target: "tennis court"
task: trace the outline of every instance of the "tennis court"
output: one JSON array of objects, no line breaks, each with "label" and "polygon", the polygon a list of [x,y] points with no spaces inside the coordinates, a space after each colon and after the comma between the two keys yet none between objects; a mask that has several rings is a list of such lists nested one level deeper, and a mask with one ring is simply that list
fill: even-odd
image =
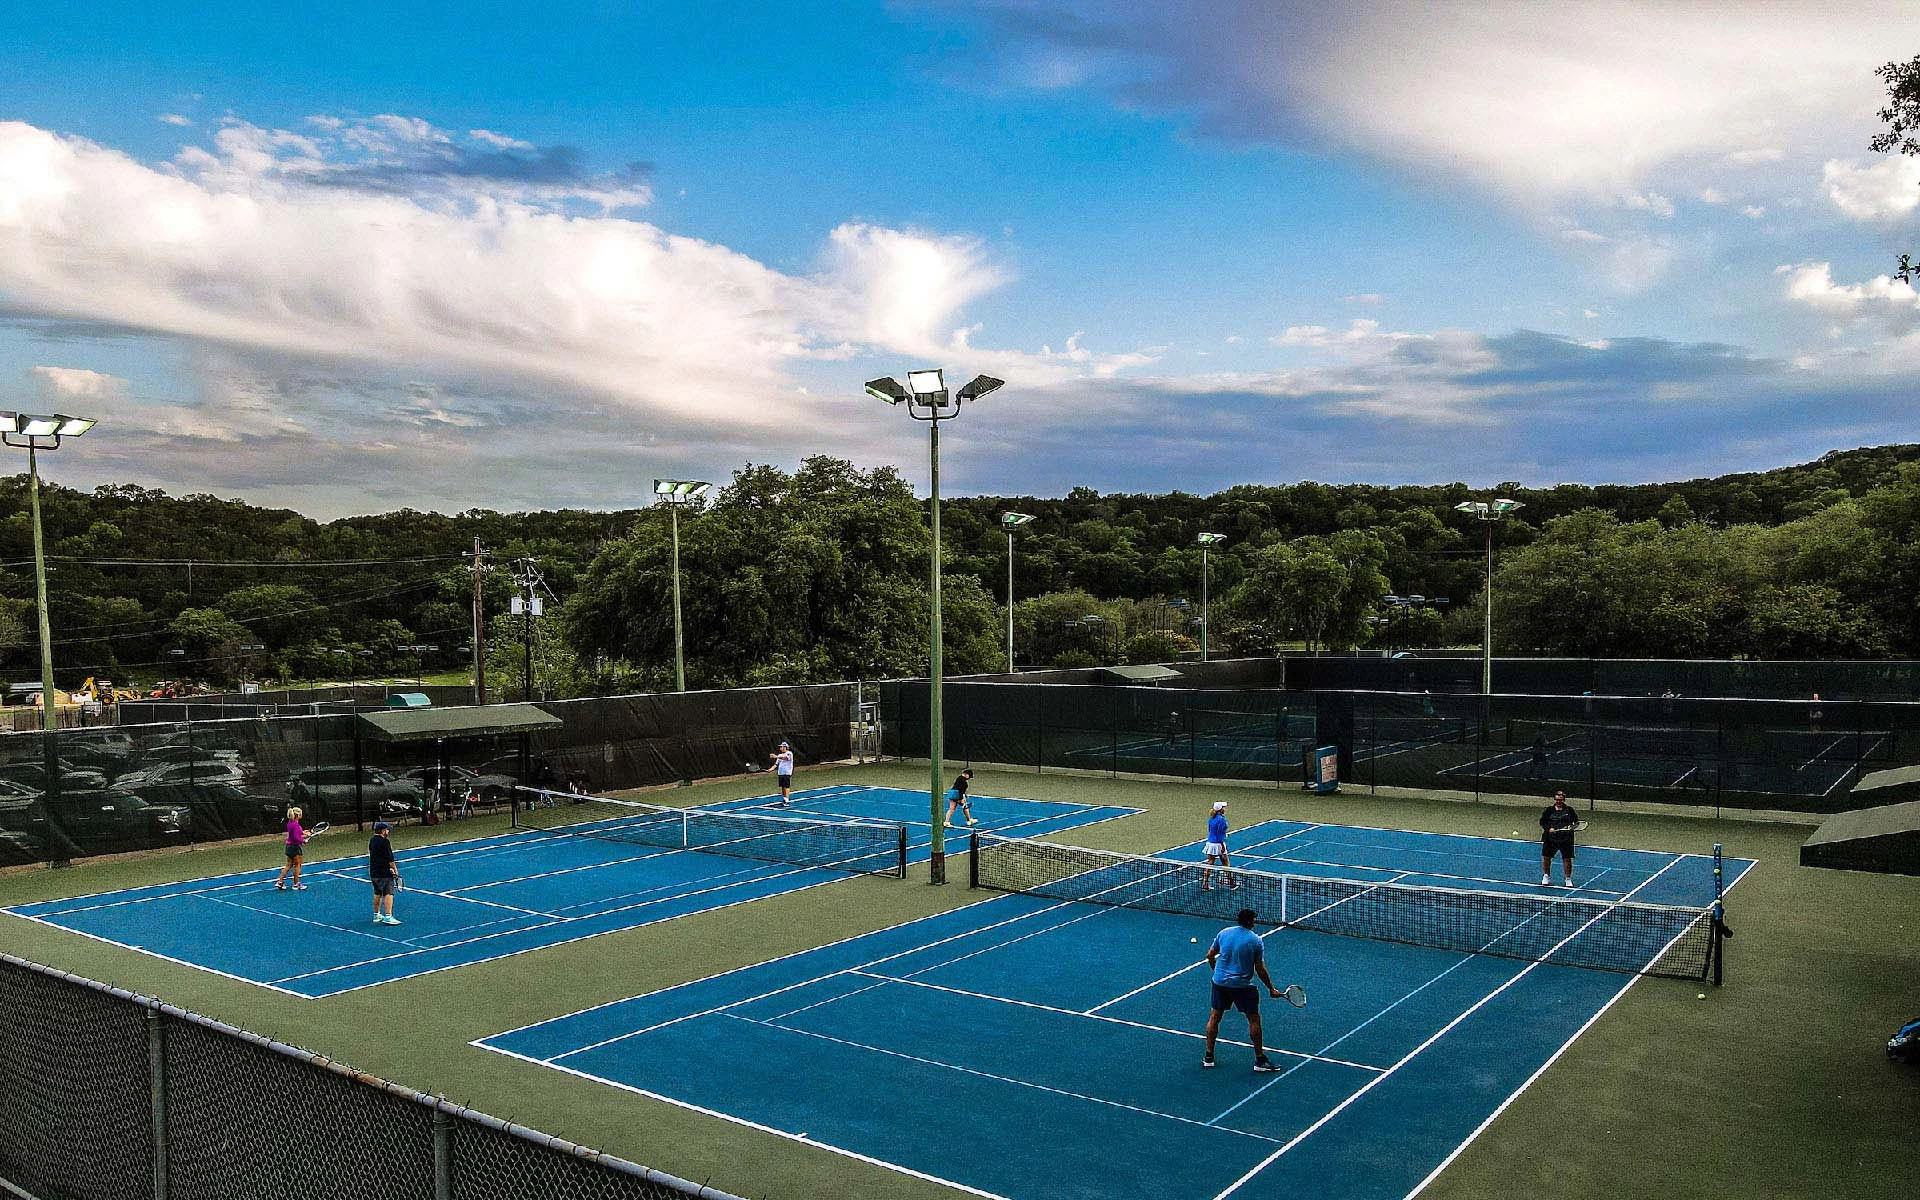
[{"label": "tennis court", "polygon": [[[10,913],[125,948],[302,997],[325,996],[534,950],[868,874],[898,874],[929,855],[930,823],[926,793],[854,784],[795,793],[792,809],[770,808],[762,798],[688,811],[602,800],[524,809],[514,831],[400,852],[405,887],[395,907],[403,926],[371,926],[365,855],[308,862],[305,892],[276,891],[274,868],[17,906]],[[1128,815],[1133,809],[979,796],[971,801],[981,829],[1031,836]],[[340,831],[316,840],[316,855],[334,844],[363,845],[362,835]]]},{"label": "tennis court", "polygon": [[[1699,910],[1648,938],[1630,908],[1713,901],[1711,858],[1583,848],[1589,879],[1576,890],[1537,888],[1538,842],[1272,821],[1236,833],[1238,890],[1200,892],[1199,844],[1151,857],[986,837],[976,861],[987,887],[1027,889],[853,939],[476,1040],[475,1045],[986,1197],[1403,1197],[1418,1191],[1635,981],[1698,930]],[[1223,1021],[1218,1069],[1201,1068],[1206,945],[1231,909],[1250,900],[1261,909],[1276,983],[1302,982],[1309,1006],[1263,1005],[1267,1044],[1282,1070],[1256,1075],[1238,1014]],[[1487,954],[1320,931],[1377,911],[1379,898],[1396,896],[1397,932],[1411,942],[1470,943]],[[1604,942],[1614,971],[1562,964],[1565,948]],[[1307,910],[1273,931],[1288,886]],[[1534,927],[1552,929],[1550,946],[1525,945]],[[1641,937],[1605,935],[1615,920],[1641,929]],[[1427,903],[1429,888],[1471,901]],[[1729,860],[1729,884],[1752,864]]]},{"label": "tennis court", "polygon": [[1850,734],[1813,737],[1790,752],[1806,756],[1754,761],[1716,755],[1712,748],[1695,753],[1609,750],[1597,753],[1582,739],[1569,738],[1543,745],[1541,761],[1536,762],[1531,747],[1497,752],[1477,761],[1441,769],[1438,776],[1471,776],[1534,780],[1584,786],[1589,780],[1620,785],[1674,789],[1722,787],[1755,793],[1825,797],[1856,776],[1856,751],[1863,748],[1869,753],[1858,756],[1876,762],[1882,742],[1864,741]]}]

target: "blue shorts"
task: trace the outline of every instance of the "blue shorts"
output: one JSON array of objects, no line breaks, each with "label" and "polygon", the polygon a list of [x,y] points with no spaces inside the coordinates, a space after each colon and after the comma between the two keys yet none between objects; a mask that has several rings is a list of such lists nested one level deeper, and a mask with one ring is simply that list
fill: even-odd
[{"label": "blue shorts", "polygon": [[1256,1015],[1259,1007],[1259,990],[1251,985],[1229,987],[1216,983],[1212,985],[1211,1007],[1214,1012],[1224,1012],[1229,1008],[1236,1008],[1249,1017]]}]

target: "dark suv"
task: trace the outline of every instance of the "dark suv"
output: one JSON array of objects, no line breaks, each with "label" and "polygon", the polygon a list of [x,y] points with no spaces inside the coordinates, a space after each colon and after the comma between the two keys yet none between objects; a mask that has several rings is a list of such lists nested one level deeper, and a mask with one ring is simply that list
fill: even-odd
[{"label": "dark suv", "polygon": [[368,815],[396,816],[419,811],[422,795],[418,786],[410,780],[397,778],[377,768],[363,767],[358,773],[349,765],[299,768],[291,773],[287,781],[289,804],[300,806],[310,823],[315,820],[353,819],[356,812],[356,781]]},{"label": "dark suv", "polygon": [[30,836],[56,857],[66,857],[69,850],[84,854],[100,854],[181,843],[191,839],[192,817],[190,810],[176,805],[153,804],[117,788],[62,790],[54,799],[42,794],[9,791],[0,805],[0,827]]}]

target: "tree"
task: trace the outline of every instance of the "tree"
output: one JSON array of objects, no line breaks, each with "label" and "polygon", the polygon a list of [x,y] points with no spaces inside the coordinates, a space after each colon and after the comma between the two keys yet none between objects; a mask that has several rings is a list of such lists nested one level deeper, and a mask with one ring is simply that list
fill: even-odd
[{"label": "tree", "polygon": [[243,658],[238,646],[251,642],[252,636],[248,630],[217,609],[185,609],[168,625],[168,637],[173,649],[181,650],[182,666],[213,682],[225,683],[235,681],[242,674]]},{"label": "tree", "polygon": [[[1894,151],[1907,156],[1920,155],[1920,139],[1914,135],[1920,132],[1920,55],[1907,62],[1887,62],[1874,72],[1887,83],[1888,103],[1877,113],[1886,128],[1871,139],[1869,146],[1872,151],[1883,153]],[[1899,256],[1897,275],[1901,280],[1911,282],[1916,267],[1908,253]]]}]

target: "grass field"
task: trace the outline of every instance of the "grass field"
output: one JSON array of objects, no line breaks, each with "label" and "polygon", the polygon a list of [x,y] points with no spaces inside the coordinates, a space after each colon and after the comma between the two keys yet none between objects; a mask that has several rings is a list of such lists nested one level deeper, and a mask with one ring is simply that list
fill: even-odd
[{"label": "grass field", "polygon": [[[1804,826],[1602,813],[1586,840],[1619,847],[1697,854],[1722,841],[1730,854],[1759,862],[1730,898],[1728,984],[1700,1000],[1691,982],[1640,980],[1487,1127],[1421,1195],[1442,1200],[1500,1194],[1547,1197],[1797,1196],[1908,1197],[1920,1192],[1911,1132],[1920,1125],[1920,1072],[1887,1064],[1880,1044],[1898,1023],[1920,1013],[1920,880],[1807,870],[1795,865]],[[955,1195],[938,1185],[470,1046],[476,1039],[940,913],[985,898],[960,883],[928,888],[923,864],[905,881],[863,877],[326,998],[299,999],[0,914],[0,940],[10,952],[139,991],[314,1050],[392,1080],[749,1197]],[[1236,826],[1287,819],[1489,836],[1527,836],[1533,813],[1509,807],[983,771],[974,780],[976,793],[1143,809],[1062,838],[1112,850],[1151,851],[1193,842],[1210,799],[1230,799]],[[0,877],[0,906],[195,878],[275,864],[279,852],[272,838]],[[924,768],[885,765],[803,772],[803,787],[849,782],[924,787]],[[398,850],[504,829],[504,817],[397,833]],[[765,780],[741,778],[667,793],[673,803],[719,803],[763,791]],[[349,832],[316,852],[349,856],[365,849]],[[941,1137],[966,1137],[964,1111]],[[964,858],[950,868],[964,882]]]}]

